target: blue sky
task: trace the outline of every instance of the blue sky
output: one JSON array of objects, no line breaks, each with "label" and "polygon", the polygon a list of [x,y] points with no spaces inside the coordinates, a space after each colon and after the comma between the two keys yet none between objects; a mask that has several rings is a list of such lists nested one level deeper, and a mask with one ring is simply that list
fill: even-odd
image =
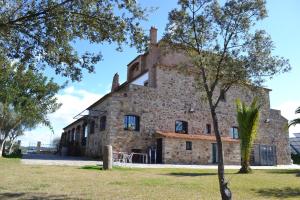
[{"label": "blue sky", "polygon": [[[107,44],[101,45],[90,44],[88,41],[79,41],[74,46],[78,52],[90,51],[95,52],[101,51],[103,55],[103,60],[96,65],[96,73],[92,74],[85,73],[81,82],[75,83],[69,82],[68,86],[58,94],[58,99],[63,105],[61,109],[55,113],[49,116],[54,127],[55,132],[54,136],[46,127],[39,127],[33,130],[26,132],[26,135],[21,138],[23,145],[31,144],[35,145],[38,140],[45,144],[49,144],[53,138],[60,136],[63,127],[73,121],[73,117],[102,96],[110,91],[111,83],[113,75],[118,72],[120,76],[120,82],[126,81],[126,65],[134,58],[138,55],[135,49],[124,46],[123,51],[121,52],[116,51],[116,46]],[[271,107],[282,111],[282,115],[290,120],[297,116],[293,114],[295,110],[300,104],[300,91],[296,89],[300,84],[300,22],[300,1],[296,0],[278,1],[267,1],[268,18],[258,24],[258,27],[264,29],[271,35],[276,47],[274,54],[282,56],[290,60],[292,68],[290,72],[284,74],[278,75],[274,78],[266,82],[265,86],[273,90],[270,94]],[[169,11],[173,8],[177,6],[176,0],[167,0],[163,1],[159,0],[139,0],[141,6],[148,6],[159,7],[156,11],[149,15],[148,21],[142,23],[147,34],[151,26],[158,28],[158,38],[160,39],[164,31],[167,21]],[[45,72],[48,77],[54,76],[55,80],[62,83],[65,79],[59,76],[55,76],[50,69]],[[290,129],[290,133],[300,132],[300,127],[295,126]]]}]

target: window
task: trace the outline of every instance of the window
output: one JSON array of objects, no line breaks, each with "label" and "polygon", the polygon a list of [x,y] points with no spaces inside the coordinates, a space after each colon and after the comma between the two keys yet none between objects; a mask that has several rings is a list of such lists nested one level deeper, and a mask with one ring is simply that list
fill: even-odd
[{"label": "window", "polygon": [[95,122],[93,119],[90,123],[90,134],[93,134],[95,131]]},{"label": "window", "polygon": [[226,100],[226,95],[224,90],[222,90],[224,89],[220,90],[220,101],[221,101],[225,102]]},{"label": "window", "polygon": [[102,116],[100,119],[100,131],[104,131],[106,128],[106,116]]},{"label": "window", "polygon": [[75,133],[75,129],[73,127],[72,132],[72,139],[70,140],[75,141],[76,138],[74,137],[76,136]]},{"label": "window", "polygon": [[68,132],[68,141],[71,142],[72,141],[72,137],[70,129]]},{"label": "window", "polygon": [[87,137],[88,133],[87,124],[83,124],[82,129],[82,136],[83,134],[82,141],[82,145],[85,146],[86,144]]},{"label": "window", "polygon": [[231,127],[230,130],[230,137],[232,137],[234,139],[238,139],[239,137],[238,131],[238,127]]},{"label": "window", "polygon": [[131,66],[131,70],[134,71],[138,71],[139,69],[139,63],[138,62],[136,63],[135,64]]},{"label": "window", "polygon": [[188,132],[188,122],[184,121],[179,121],[178,119],[175,123],[175,132],[178,133],[182,133],[187,134]]},{"label": "window", "polygon": [[80,131],[81,127],[79,126],[77,126],[76,131],[75,135],[76,133],[75,140],[75,141],[79,141],[80,139]]},{"label": "window", "polygon": [[192,150],[192,142],[190,141],[186,141],[186,150]]},{"label": "window", "polygon": [[133,115],[125,115],[124,118],[124,130],[139,131],[140,125],[140,120],[139,116]]},{"label": "window", "polygon": [[88,134],[88,128],[86,123],[84,124],[83,125],[82,129],[83,133],[82,131],[83,135],[83,138],[87,138]]},{"label": "window", "polygon": [[206,134],[211,134],[211,124],[206,124]]}]

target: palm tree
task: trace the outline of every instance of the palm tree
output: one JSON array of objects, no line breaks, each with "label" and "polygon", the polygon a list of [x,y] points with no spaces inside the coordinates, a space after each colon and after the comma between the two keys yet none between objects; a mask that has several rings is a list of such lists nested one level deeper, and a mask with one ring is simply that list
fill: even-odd
[{"label": "palm tree", "polygon": [[[296,118],[296,119],[290,121],[288,125],[288,127],[292,126],[292,125],[296,126],[294,125],[300,124],[300,118]],[[300,114],[300,107],[298,107],[295,112],[295,114]]]},{"label": "palm tree", "polygon": [[241,150],[241,168],[238,173],[249,173],[251,172],[250,163],[249,165],[250,158],[250,154],[252,146],[257,134],[257,129],[259,125],[259,111],[260,107],[257,102],[257,98],[254,98],[254,99],[250,106],[248,106],[243,102],[239,100],[236,101],[237,109],[237,119],[239,127],[240,146]]}]

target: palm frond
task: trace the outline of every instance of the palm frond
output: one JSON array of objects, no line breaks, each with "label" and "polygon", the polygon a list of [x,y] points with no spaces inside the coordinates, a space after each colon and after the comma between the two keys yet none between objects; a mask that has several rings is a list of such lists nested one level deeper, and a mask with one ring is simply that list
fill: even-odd
[{"label": "palm frond", "polygon": [[295,114],[300,114],[300,107],[298,107],[295,112]]},{"label": "palm frond", "polygon": [[288,125],[288,127],[292,126],[293,125],[294,126],[298,124],[300,124],[300,118],[296,118],[296,119],[290,121]]}]

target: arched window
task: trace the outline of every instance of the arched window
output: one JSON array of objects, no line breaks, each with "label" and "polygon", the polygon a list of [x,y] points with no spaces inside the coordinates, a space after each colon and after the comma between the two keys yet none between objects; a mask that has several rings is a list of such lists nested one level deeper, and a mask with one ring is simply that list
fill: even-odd
[{"label": "arched window", "polygon": [[85,122],[82,126],[82,139],[81,143],[82,141],[82,146],[85,146],[86,144],[86,142],[88,134],[88,127],[86,123]]},{"label": "arched window", "polygon": [[75,141],[77,141],[77,143],[80,139],[80,133],[81,127],[79,124],[76,129],[75,137]]},{"label": "arched window", "polygon": [[139,131],[140,127],[140,117],[135,115],[125,115],[124,118],[124,130]]},{"label": "arched window", "polygon": [[72,137],[71,141],[75,141],[75,136],[76,136],[75,132],[75,128],[73,128],[72,131]]},{"label": "arched window", "polygon": [[69,142],[73,141],[72,140],[72,137],[71,132],[69,129],[67,136]]}]

